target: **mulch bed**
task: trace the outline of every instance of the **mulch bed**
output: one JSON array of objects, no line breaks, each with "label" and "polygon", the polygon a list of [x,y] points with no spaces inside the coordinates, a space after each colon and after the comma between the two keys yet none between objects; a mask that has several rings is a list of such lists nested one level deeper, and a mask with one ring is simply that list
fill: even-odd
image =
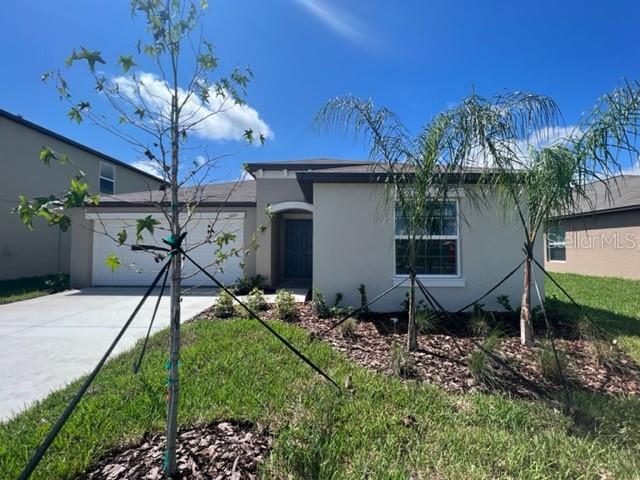
[{"label": "mulch bed", "polygon": [[[173,478],[196,479],[256,479],[258,466],[268,455],[272,438],[265,432],[256,430],[252,425],[236,422],[218,422],[205,426],[182,430],[178,433],[178,448],[177,452],[179,476]],[[139,444],[111,452],[99,461],[89,471],[78,478],[84,480],[92,479],[109,480],[152,480],[165,478],[163,471],[163,461],[166,436],[162,433],[148,434]]]},{"label": "mulch bed", "polygon": [[[490,362],[493,379],[489,383],[474,380],[468,365],[471,353],[478,348],[473,342],[482,343],[483,338],[471,336],[465,327],[449,325],[446,333],[440,332],[418,336],[419,349],[409,354],[413,361],[413,379],[434,383],[452,393],[503,391],[517,396],[539,398],[543,392],[552,393],[561,391],[561,386],[544,378],[538,365],[539,344],[529,347],[521,346],[515,327],[500,342],[495,353],[509,364],[518,375],[494,362]],[[387,374],[392,374],[391,346],[395,343],[406,344],[406,320],[395,314],[369,314],[356,323],[355,339],[345,338],[339,327],[320,337],[338,319],[320,319],[308,304],[298,304],[298,324],[325,341],[360,365]],[[556,347],[565,353],[568,361],[567,380],[572,388],[610,395],[640,394],[640,366],[616,347],[615,365],[608,365],[598,362],[591,344],[585,340],[564,337],[556,340]],[[275,318],[275,311],[271,309],[262,315],[266,318]],[[396,323],[391,318],[401,318]]]}]

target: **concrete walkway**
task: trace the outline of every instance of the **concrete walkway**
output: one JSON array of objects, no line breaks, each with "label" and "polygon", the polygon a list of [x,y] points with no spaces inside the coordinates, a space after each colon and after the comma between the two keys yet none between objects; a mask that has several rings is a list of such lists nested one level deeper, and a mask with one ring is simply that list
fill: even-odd
[{"label": "concrete walkway", "polygon": [[[2,357],[0,377],[0,421],[7,420],[11,416],[91,370],[104,353],[132,312],[144,292],[144,288],[110,288],[104,287],[75,290],[0,306],[0,350]],[[129,349],[136,341],[145,336],[156,300],[150,297],[117,346],[114,354]],[[214,304],[216,291],[212,289],[199,289],[184,297],[181,306],[183,320],[187,320]],[[153,332],[169,326],[169,297],[166,289],[154,323]]]},{"label": "concrete walkway", "polygon": [[[5,421],[35,402],[44,398],[52,391],[63,387],[78,377],[91,371],[104,353],[132,312],[146,289],[135,287],[123,288],[101,287],[74,290],[0,306],[0,350],[2,357],[0,376],[0,422]],[[112,356],[130,348],[146,334],[159,289],[146,302],[117,346]],[[213,304],[218,290],[211,288],[189,289],[182,298],[181,307],[183,321],[189,320]],[[169,325],[169,296],[167,288],[161,301],[154,324],[153,333]],[[291,289],[297,302],[304,301],[306,289]],[[266,300],[273,303],[275,295],[266,295]]]}]

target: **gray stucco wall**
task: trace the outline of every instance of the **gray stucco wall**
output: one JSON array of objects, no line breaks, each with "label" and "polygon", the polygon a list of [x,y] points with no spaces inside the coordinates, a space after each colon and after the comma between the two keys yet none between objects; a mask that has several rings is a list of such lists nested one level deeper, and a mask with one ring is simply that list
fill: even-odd
[{"label": "gray stucco wall", "polygon": [[[394,273],[394,225],[391,208],[383,208],[384,186],[369,184],[314,184],[313,244],[313,284],[330,300],[339,292],[343,293],[346,305],[359,305],[360,300],[357,289],[360,284],[366,284],[369,300],[392,286]],[[474,300],[483,294],[522,261],[522,233],[515,218],[505,218],[504,212],[492,199],[477,212],[468,199],[461,198],[460,203],[465,219],[460,224],[461,259],[461,275],[466,283],[464,287],[440,286],[428,287],[435,297],[448,309],[455,310]],[[495,297],[502,294],[509,295],[512,305],[517,306],[520,301],[523,281],[521,273],[517,273],[484,301],[486,308],[500,309]],[[372,306],[373,311],[398,311],[408,288],[401,286]],[[535,254],[542,261],[543,245],[539,239]]]},{"label": "gray stucco wall", "polygon": [[[141,217],[158,212],[155,208],[101,208],[88,210],[82,209],[74,209],[72,215],[74,222],[74,227],[71,232],[71,248],[73,253],[70,263],[70,279],[72,288],[79,288],[91,286],[92,278],[92,262],[94,233],[100,235],[100,226],[98,220],[87,220],[85,217],[88,212],[95,213],[124,213],[128,214],[139,213]],[[225,208],[201,207],[196,210],[201,213],[212,212],[244,212],[243,238],[247,246],[256,231],[256,208]],[[253,276],[256,272],[256,253],[254,249],[246,256],[244,272],[246,275]],[[263,234],[258,234],[257,238],[259,243]],[[115,253],[117,254],[117,248],[129,248],[127,247],[116,247]]]},{"label": "gray stucco wall", "polygon": [[[101,158],[0,116],[0,163],[2,170],[0,177],[0,223],[2,231],[0,242],[0,279],[6,279],[41,275],[58,272],[69,273],[71,234],[60,232],[58,228],[48,227],[44,221],[35,221],[35,232],[30,232],[10,210],[16,206],[20,193],[30,197],[63,193],[77,172],[71,167],[52,163],[51,167],[44,166],[38,157],[43,145],[68,155],[87,176],[86,180],[91,186],[92,193],[98,193],[99,165]],[[116,194],[143,190],[158,187],[161,183],[119,165],[114,165],[116,173]]]},{"label": "gray stucco wall", "polygon": [[562,220],[559,224],[566,229],[566,261],[546,261],[546,267],[549,271],[574,273],[586,275],[619,277],[633,279],[640,279],[640,210],[601,214]]}]

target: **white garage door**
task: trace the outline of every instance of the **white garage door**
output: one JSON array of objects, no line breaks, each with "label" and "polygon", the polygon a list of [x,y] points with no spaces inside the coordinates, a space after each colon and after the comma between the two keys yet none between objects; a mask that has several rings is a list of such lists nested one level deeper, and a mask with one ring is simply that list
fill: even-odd
[{"label": "white garage door", "polygon": [[[135,242],[135,219],[144,217],[148,214],[110,214],[101,214],[99,221],[95,215],[88,216],[94,219],[94,228],[92,270],[93,286],[148,286],[154,279],[163,264],[156,262],[154,255],[143,251],[132,251],[128,246],[118,246],[114,239],[119,231],[125,229],[128,235],[127,243]],[[243,213],[227,213],[217,216],[201,214],[191,220],[186,228],[188,232],[184,245],[190,256],[223,283],[230,284],[242,275],[241,257],[231,256],[219,267],[210,265],[215,262],[215,257],[218,247],[207,239],[209,229],[213,226],[214,236],[222,232],[232,232],[236,238],[223,248],[226,252],[233,248],[243,248]],[[214,283],[201,273],[186,258],[183,262],[183,286],[210,286]],[[166,221],[159,216],[153,216],[162,223],[157,227],[153,236],[147,231],[143,231],[143,244],[152,244],[166,246],[161,240],[169,236]],[[123,265],[114,271],[106,265],[105,261],[110,254],[115,254]]]}]

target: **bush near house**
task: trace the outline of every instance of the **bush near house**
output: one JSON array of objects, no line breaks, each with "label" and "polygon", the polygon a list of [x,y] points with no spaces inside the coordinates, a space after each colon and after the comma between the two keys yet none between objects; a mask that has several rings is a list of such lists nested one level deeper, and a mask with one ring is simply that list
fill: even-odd
[{"label": "bush near house", "polygon": [[34,298],[62,291],[69,288],[69,275],[59,273],[49,275],[34,277],[29,277],[17,279],[0,281],[0,304],[12,303],[12,302]]},{"label": "bush near house", "polygon": [[290,322],[296,320],[297,314],[294,296],[290,291],[282,289],[277,291],[275,299],[275,304],[277,315],[280,320]]}]

